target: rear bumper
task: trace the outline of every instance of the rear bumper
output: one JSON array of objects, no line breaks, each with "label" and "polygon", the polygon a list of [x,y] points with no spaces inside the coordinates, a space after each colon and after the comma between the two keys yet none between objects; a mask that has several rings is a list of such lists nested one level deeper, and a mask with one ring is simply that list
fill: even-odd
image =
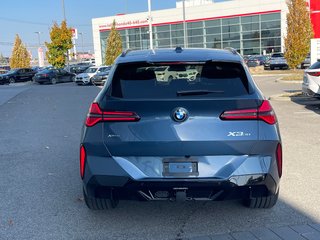
[{"label": "rear bumper", "polygon": [[270,64],[270,68],[281,68],[281,69],[285,68],[285,69],[289,68],[287,64]]},{"label": "rear bumper", "polygon": [[[177,196],[177,192],[182,192],[185,194],[186,200],[220,200],[243,199],[253,197],[268,196],[277,192],[279,187],[275,180],[268,174],[264,175],[250,175],[233,177],[227,180],[215,179],[147,179],[139,181],[132,180],[131,178],[125,177],[95,176],[91,178],[89,182],[84,183],[84,190],[88,196],[99,198],[106,198],[115,197],[121,200],[175,200]],[[110,186],[111,182],[121,183],[122,186]]]},{"label": "rear bumper", "polygon": [[302,91],[305,95],[313,97],[319,97],[320,95],[320,86],[315,82],[311,79],[310,78],[306,81],[308,82],[304,81],[302,84]]},{"label": "rear bumper", "polygon": [[[228,166],[222,158],[213,165],[207,158],[205,160],[208,173],[206,176],[201,170],[201,158],[199,161],[199,176],[171,177],[166,177],[162,176],[162,170],[155,167],[155,162],[139,160],[140,166],[136,161],[115,159],[110,157],[105,157],[89,156],[86,163],[85,176],[83,181],[84,189],[88,196],[100,198],[107,198],[111,196],[115,196],[120,199],[139,200],[169,200],[175,197],[177,191],[183,191],[186,195],[186,199],[200,199],[213,200],[236,199],[251,197],[253,193],[260,196],[265,196],[277,193],[280,180],[278,174],[276,164],[271,157],[243,156],[239,157],[239,162],[233,162],[229,156]],[[162,199],[149,199],[148,197],[153,198],[160,193],[165,193],[166,197]],[[152,172],[156,172],[160,174],[148,172],[142,168],[142,166],[153,167]],[[215,167],[216,171],[212,171]]]}]

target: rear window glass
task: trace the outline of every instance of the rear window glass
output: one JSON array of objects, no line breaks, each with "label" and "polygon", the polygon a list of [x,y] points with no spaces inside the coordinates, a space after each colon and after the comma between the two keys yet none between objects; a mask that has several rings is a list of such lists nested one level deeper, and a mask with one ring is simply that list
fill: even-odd
[{"label": "rear window glass", "polygon": [[285,56],[281,53],[275,53],[277,54],[272,54],[272,58],[284,57]]},{"label": "rear window glass", "polygon": [[248,82],[245,71],[241,64],[235,63],[213,62],[198,64],[185,64],[177,63],[159,64],[151,65],[147,63],[130,63],[118,65],[113,78],[111,86],[111,96],[118,98],[135,99],[139,98],[148,99],[203,97],[230,97],[248,94]]},{"label": "rear window glass", "polygon": [[320,61],[317,61],[317,62],[310,66],[309,69],[319,69],[320,67]]}]

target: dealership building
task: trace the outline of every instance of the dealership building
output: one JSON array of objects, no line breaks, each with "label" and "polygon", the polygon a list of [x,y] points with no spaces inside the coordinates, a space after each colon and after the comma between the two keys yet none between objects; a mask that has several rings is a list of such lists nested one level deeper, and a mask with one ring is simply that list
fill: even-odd
[{"label": "dealership building", "polygon": [[[286,0],[232,0],[215,2],[211,0],[185,0],[185,19],[187,40],[186,45],[191,48],[220,48],[231,47],[237,49],[242,55],[262,54],[266,54],[274,52],[282,52],[284,48],[284,37],[286,34],[286,19],[287,9]],[[123,49],[146,49],[150,47],[149,34],[148,12],[142,12],[140,13],[126,14],[92,19],[94,45],[94,49],[96,58],[96,64],[101,64],[104,62],[106,46],[106,40],[110,32],[110,29],[114,20],[122,38],[123,45]],[[154,48],[172,48],[178,46],[184,46],[184,24],[182,0],[177,0],[176,8],[154,11],[152,12],[153,42]],[[320,0],[310,0],[305,3],[310,4],[311,12],[311,18],[313,23],[316,38],[320,38]]]}]

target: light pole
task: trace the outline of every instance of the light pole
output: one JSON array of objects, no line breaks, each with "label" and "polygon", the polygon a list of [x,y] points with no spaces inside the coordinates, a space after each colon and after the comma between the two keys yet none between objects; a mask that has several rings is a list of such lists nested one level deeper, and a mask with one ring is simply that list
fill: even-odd
[{"label": "light pole", "polygon": [[182,0],[183,6],[183,21],[184,37],[184,48],[187,48],[188,44],[187,34],[186,21],[186,17],[185,4],[185,0]]},{"label": "light pole", "polygon": [[39,47],[41,47],[40,34],[42,33],[38,31],[33,33],[37,34],[38,38],[38,43]]},{"label": "light pole", "polygon": [[148,10],[149,14],[148,18],[149,24],[149,33],[150,45],[150,49],[153,50],[153,38],[152,23],[151,8],[151,0],[148,0]]},{"label": "light pole", "polygon": [[62,0],[62,4],[63,16],[63,20],[66,21],[66,17],[65,8],[64,0]]},{"label": "light pole", "polygon": [[82,54],[84,54],[84,46],[83,37],[83,33],[81,32],[78,33],[81,37],[82,50]]}]

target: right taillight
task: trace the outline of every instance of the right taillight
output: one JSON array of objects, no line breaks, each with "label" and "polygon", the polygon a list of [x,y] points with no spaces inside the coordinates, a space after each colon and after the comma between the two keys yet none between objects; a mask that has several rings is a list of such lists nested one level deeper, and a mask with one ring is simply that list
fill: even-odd
[{"label": "right taillight", "polygon": [[92,103],[90,107],[89,112],[86,119],[86,125],[87,127],[91,127],[100,122],[121,121],[123,122],[138,121],[140,120],[140,118],[136,113],[127,111],[126,112],[122,111],[102,111],[98,103]]},{"label": "right taillight", "polygon": [[308,75],[318,77],[320,76],[320,72],[307,72]]},{"label": "right taillight", "polygon": [[280,179],[282,175],[282,164],[283,166],[282,157],[282,147],[280,143],[277,145],[276,154],[277,165],[279,177]]},{"label": "right taillight", "polygon": [[221,114],[220,117],[223,120],[261,120],[271,125],[276,123],[277,121],[276,116],[273,110],[269,101],[265,100],[264,100],[258,109],[246,109],[236,110],[226,111]]},{"label": "right taillight", "polygon": [[86,151],[83,145],[80,148],[80,175],[83,180],[85,168],[86,156]]}]

